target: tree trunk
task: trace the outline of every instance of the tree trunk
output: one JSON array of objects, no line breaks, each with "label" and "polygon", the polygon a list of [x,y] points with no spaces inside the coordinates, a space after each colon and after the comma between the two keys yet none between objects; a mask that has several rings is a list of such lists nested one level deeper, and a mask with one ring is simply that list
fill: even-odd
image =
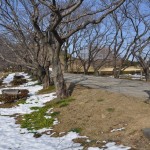
[{"label": "tree trunk", "polygon": [[65,48],[64,57],[64,72],[67,73],[68,71],[68,59],[67,48]]},{"label": "tree trunk", "polygon": [[45,75],[43,79],[43,88],[45,89],[49,87],[51,85],[53,85],[53,81],[52,81],[49,69],[50,65],[50,61],[47,61],[44,67],[45,72],[44,76]]},{"label": "tree trunk", "polygon": [[46,67],[42,66],[39,65],[37,72],[37,78],[39,83],[43,84],[43,89],[47,89],[49,86],[53,84],[51,81],[50,77],[49,66],[49,65],[44,66]]},{"label": "tree trunk", "polygon": [[47,89],[51,84],[52,86],[51,78],[50,80],[50,75],[49,68],[45,68],[45,75],[43,79],[43,89]]},{"label": "tree trunk", "polygon": [[116,65],[113,70],[114,78],[119,78],[118,75],[118,71],[116,67]]},{"label": "tree trunk", "polygon": [[149,68],[146,68],[145,70],[144,68],[146,82],[149,81],[150,81],[150,79]]},{"label": "tree trunk", "polygon": [[114,63],[114,67],[113,72],[114,78],[119,78],[118,74],[117,63],[116,54],[115,52],[113,59]]},{"label": "tree trunk", "polygon": [[57,97],[61,99],[65,98],[69,96],[67,91],[67,87],[65,82],[61,68],[61,63],[58,55],[56,54],[54,54],[53,57],[52,64],[53,68],[54,82],[56,90]]},{"label": "tree trunk", "polygon": [[85,67],[87,66],[83,66],[85,76],[86,75],[88,75],[88,68]]},{"label": "tree trunk", "polygon": [[43,82],[43,80],[46,74],[44,67],[39,65],[37,69],[37,73],[36,74],[38,81],[38,82],[42,84]]},{"label": "tree trunk", "polygon": [[99,72],[97,68],[94,69],[94,74],[95,76],[99,76]]}]

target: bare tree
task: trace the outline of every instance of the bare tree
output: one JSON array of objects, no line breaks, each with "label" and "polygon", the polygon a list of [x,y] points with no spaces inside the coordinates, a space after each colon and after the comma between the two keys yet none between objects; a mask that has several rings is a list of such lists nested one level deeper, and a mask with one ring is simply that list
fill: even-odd
[{"label": "bare tree", "polygon": [[27,11],[23,10],[17,9],[17,6],[12,4],[14,3],[6,0],[6,3],[2,3],[0,13],[1,38],[0,39],[1,45],[5,50],[9,51],[10,55],[12,52],[16,59],[8,59],[8,57],[3,55],[4,54],[0,53],[0,57],[4,60],[12,64],[19,65],[21,65],[31,70],[38,78],[39,82],[41,82],[44,84],[44,88],[46,88],[51,84],[50,81],[49,69],[50,63],[50,51],[48,55],[48,51],[45,42],[43,46],[41,43],[41,39],[38,36],[37,32],[33,30],[32,24],[29,20],[29,18],[28,14],[24,15],[24,18],[20,16],[26,12]]},{"label": "bare tree", "polygon": [[[47,45],[46,45],[48,50],[49,48],[52,53],[52,65],[54,77],[54,81],[56,89],[57,96],[60,98],[64,98],[64,97],[68,96],[67,88],[66,85],[61,68],[60,57],[61,48],[64,42],[75,33],[82,29],[86,28],[89,24],[98,24],[110,14],[119,7],[126,1],[124,0],[120,0],[111,2],[109,1],[105,1],[107,2],[100,1],[98,7],[97,8],[92,10],[93,6],[90,11],[86,12],[83,11],[80,15],[76,15],[78,8],[82,6],[83,2],[84,2],[89,5],[89,2],[83,0],[73,1],[64,1],[67,3],[62,3],[59,1],[54,0],[50,1],[46,0],[26,0],[28,1],[20,0],[16,0],[15,2],[11,2],[8,0],[4,0],[4,4],[2,7],[5,5],[9,6],[10,10],[14,5],[17,6],[16,4],[19,3],[18,7],[23,7],[26,12],[29,16],[28,20],[32,20],[31,21],[32,26],[37,33],[41,43],[42,43],[43,46],[46,40]],[[74,28],[67,32],[62,34],[61,30],[63,24],[64,26],[69,23],[70,23],[74,24]],[[14,23],[15,24],[19,16],[13,15]],[[71,19],[67,20],[67,16],[68,16],[71,15]],[[86,21],[82,22],[83,18],[85,18]],[[41,23],[43,23],[44,27],[41,26]],[[16,11],[17,13],[17,9],[13,9]],[[48,10],[44,12],[43,11],[43,10]],[[16,28],[19,29],[19,26]]]},{"label": "bare tree", "polygon": [[150,2],[144,2],[140,0],[137,0],[135,4],[133,1],[132,6],[132,12],[131,9],[127,10],[128,9],[124,9],[126,17],[128,18],[131,23],[132,31],[134,38],[133,43],[132,41],[130,45],[131,49],[131,50],[133,57],[135,57],[138,61],[143,69],[145,75],[146,81],[148,81],[150,77],[149,70],[149,56],[150,49],[149,51],[150,43],[150,19],[149,21],[150,13],[147,11],[142,11],[143,7],[146,9],[144,10],[148,9],[147,4],[149,3],[150,5]]},{"label": "bare tree", "polygon": [[[63,76],[61,68],[59,56],[60,54],[61,47],[65,40],[66,40],[75,33],[80,30],[85,28],[86,27],[90,24],[97,24],[101,22],[104,18],[115,10],[121,5],[122,5],[125,0],[120,0],[118,1],[105,6],[103,9],[99,8],[99,10],[93,12],[91,11],[87,14],[81,13],[81,15],[77,16],[72,16],[74,17],[69,20],[66,20],[66,17],[76,11],[77,11],[77,8],[81,6],[81,5],[84,1],[83,0],[75,1],[74,3],[70,3],[68,2],[65,7],[60,7],[59,3],[58,3],[54,0],[52,1],[54,2],[50,3],[47,1],[39,0],[39,2],[48,8],[51,12],[51,21],[48,27],[47,26],[47,31],[51,37],[54,42],[53,44],[50,44],[50,46],[52,50],[52,57],[53,55],[52,61],[54,74],[55,78],[54,79],[57,93],[58,97],[62,98],[66,96],[67,96],[67,91],[65,82]],[[65,34],[61,35],[59,31],[59,25],[60,25],[64,23],[74,23],[76,26]],[[83,17],[88,17],[86,16],[91,16],[87,21],[83,22],[81,22],[81,19],[83,19]],[[98,14],[98,13],[102,12],[102,15],[98,16],[97,18],[92,15]],[[35,14],[36,18],[34,18],[34,22],[37,23],[37,15],[39,14]],[[40,35],[41,33],[39,30],[39,28],[35,28],[39,31]],[[34,8],[38,11],[38,7]],[[35,1],[33,2],[34,6],[35,6]],[[92,16],[94,18],[93,20],[92,18]]]},{"label": "bare tree", "polygon": [[[97,68],[96,67],[95,63],[99,60],[101,51],[103,50],[105,46],[105,42],[106,42],[104,38],[105,34],[105,31],[102,32],[99,26],[96,26],[92,25],[85,29],[80,31],[81,32],[76,33],[76,35],[74,37],[76,40],[74,45],[76,50],[75,51],[77,55],[77,59],[78,57],[80,61],[84,71],[84,74],[88,74],[88,71],[90,67],[94,64],[95,66],[93,67]],[[103,61],[105,59],[104,57]],[[77,37],[79,38],[76,38]]]},{"label": "bare tree", "polygon": [[[138,45],[140,39],[142,41],[148,40],[147,35],[148,37],[149,29],[149,24],[147,19],[145,19],[149,16],[147,12],[144,16],[143,13],[143,12],[140,7],[142,7],[143,3],[143,2],[139,0],[135,2],[127,1],[118,9],[114,11],[111,15],[109,19],[112,23],[112,25],[114,33],[109,36],[112,40],[109,45],[109,47],[113,52],[113,58],[114,76],[115,78],[119,78],[120,73],[128,66],[125,66],[125,62],[129,59],[131,63],[134,59],[135,55],[135,52],[133,56],[133,52],[136,51],[139,44]],[[109,33],[111,32],[110,30]]]}]

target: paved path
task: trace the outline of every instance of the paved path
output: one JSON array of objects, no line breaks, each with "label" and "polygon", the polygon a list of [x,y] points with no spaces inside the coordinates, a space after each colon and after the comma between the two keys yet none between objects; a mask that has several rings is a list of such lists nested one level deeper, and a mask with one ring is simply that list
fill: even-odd
[{"label": "paved path", "polygon": [[115,79],[111,77],[98,77],[85,75],[77,74],[73,74],[65,73],[65,79],[67,82],[71,82],[77,84],[78,84],[89,87],[99,89],[103,89],[114,92],[121,93],[126,94],[124,95],[129,95],[137,97],[146,99],[150,99],[150,83],[147,83],[143,81],[137,81],[121,79]]}]

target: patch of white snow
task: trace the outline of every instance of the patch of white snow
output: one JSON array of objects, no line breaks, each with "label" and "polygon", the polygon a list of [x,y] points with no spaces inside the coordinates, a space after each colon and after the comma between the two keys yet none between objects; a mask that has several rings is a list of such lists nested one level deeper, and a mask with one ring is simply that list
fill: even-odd
[{"label": "patch of white snow", "polygon": [[125,128],[123,126],[122,128],[114,129],[113,129],[110,131],[111,133],[114,132],[125,130]]},{"label": "patch of white snow", "polygon": [[122,145],[116,145],[116,143],[114,142],[110,142],[106,144],[101,148],[93,147],[89,147],[88,150],[127,150],[132,149],[130,147],[126,147]]}]

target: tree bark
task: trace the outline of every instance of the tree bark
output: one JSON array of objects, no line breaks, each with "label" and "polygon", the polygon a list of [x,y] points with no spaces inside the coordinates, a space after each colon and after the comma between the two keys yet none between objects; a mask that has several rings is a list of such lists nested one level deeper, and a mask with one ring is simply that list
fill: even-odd
[{"label": "tree bark", "polygon": [[49,65],[47,66],[43,67],[45,66],[39,66],[37,71],[37,75],[38,81],[39,83],[43,84],[43,89],[47,89],[49,86],[53,84],[51,81],[49,69]]},{"label": "tree bark", "polygon": [[87,75],[88,73],[88,71],[85,65],[83,67],[84,71],[84,74]]},{"label": "tree bark", "polygon": [[114,69],[113,70],[114,78],[119,78],[119,73],[118,72],[117,65],[116,52],[114,55],[113,61],[114,59]]},{"label": "tree bark", "polygon": [[57,97],[61,99],[65,98],[69,96],[67,91],[67,87],[65,82],[61,68],[61,63],[58,55],[56,53],[53,57],[52,62],[53,69],[53,73],[54,77],[53,77],[56,90]]},{"label": "tree bark", "polygon": [[45,68],[45,75],[43,79],[43,89],[47,89],[50,85],[52,85],[51,81],[50,76],[49,68]]},{"label": "tree bark", "polygon": [[67,48],[65,48],[64,57],[64,72],[67,73],[68,71],[68,59]]},{"label": "tree bark", "polygon": [[94,69],[94,74],[95,76],[99,76],[99,72],[97,68]]},{"label": "tree bark", "polygon": [[44,67],[39,65],[37,69],[36,76],[37,76],[38,82],[42,84],[43,82],[43,80],[46,74]]},{"label": "tree bark", "polygon": [[120,74],[118,69],[115,67],[114,68],[113,72],[114,74],[114,78],[118,79]]},{"label": "tree bark", "polygon": [[146,82],[149,81],[150,81],[150,79],[149,68],[146,68],[145,70],[144,68]]}]

